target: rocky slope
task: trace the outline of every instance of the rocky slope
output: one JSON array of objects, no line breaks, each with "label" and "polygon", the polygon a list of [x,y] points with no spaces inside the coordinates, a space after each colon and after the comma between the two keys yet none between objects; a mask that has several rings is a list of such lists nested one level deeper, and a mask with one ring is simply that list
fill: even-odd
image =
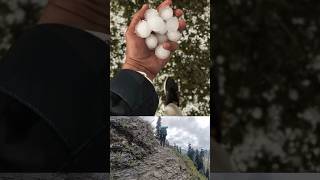
[{"label": "rocky slope", "polygon": [[0,173],[0,180],[107,180],[109,179],[107,174],[105,173],[71,173],[67,174],[59,173],[14,173]]},{"label": "rocky slope", "polygon": [[182,159],[177,156],[175,152],[171,148],[161,147],[153,135],[153,131],[151,125],[137,117],[111,117],[110,126],[111,126],[110,143],[111,179],[127,180],[130,179],[144,179],[148,180],[157,179],[177,179],[182,180],[193,179],[189,173],[188,173],[186,165]]}]

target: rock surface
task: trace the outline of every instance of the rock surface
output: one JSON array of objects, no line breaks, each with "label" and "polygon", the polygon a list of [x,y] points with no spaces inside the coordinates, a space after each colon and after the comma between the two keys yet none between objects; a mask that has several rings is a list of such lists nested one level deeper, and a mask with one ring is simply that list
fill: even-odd
[{"label": "rock surface", "polygon": [[171,148],[159,146],[159,142],[155,139],[151,125],[137,117],[111,117],[110,126],[111,126],[110,143],[111,179],[119,180],[135,180],[137,179],[142,180],[147,179],[145,180],[175,179],[184,180],[191,179],[190,175],[188,174],[186,166],[183,160],[178,157]]},{"label": "rock surface", "polygon": [[143,158],[155,151],[157,146],[159,145],[153,134],[152,128],[150,124],[136,117],[110,117],[110,159],[111,169],[115,170],[127,168],[132,167],[138,165]]},{"label": "rock surface", "polygon": [[3,180],[107,180],[109,179],[109,175],[105,173],[0,173],[0,179]]}]

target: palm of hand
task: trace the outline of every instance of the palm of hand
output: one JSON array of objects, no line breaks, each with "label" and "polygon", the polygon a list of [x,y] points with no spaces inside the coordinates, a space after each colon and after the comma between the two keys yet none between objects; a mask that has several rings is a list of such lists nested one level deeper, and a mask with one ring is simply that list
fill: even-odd
[{"label": "palm of hand", "polygon": [[[161,59],[157,58],[155,54],[155,50],[149,50],[145,43],[145,39],[138,37],[135,32],[135,28],[137,24],[138,24],[140,20],[144,19],[144,14],[148,8],[148,5],[145,4],[133,17],[126,33],[126,57],[125,62],[122,68],[124,69],[128,69],[136,71],[140,71],[146,73],[148,78],[152,80],[168,62],[170,58],[165,59]],[[166,42],[162,44],[163,48],[172,52],[177,49],[178,45],[176,42]],[[163,7],[169,6],[172,4],[172,0],[164,0],[158,7],[159,10]],[[186,24],[184,20],[179,20],[179,30],[182,30],[186,28]],[[183,11],[180,9],[176,9],[174,12],[177,17],[183,16]]]},{"label": "palm of hand", "polygon": [[154,50],[149,50],[145,43],[145,40],[139,37],[135,34],[129,34],[129,32],[126,36],[127,45],[126,58],[134,61],[140,65],[148,70],[153,74],[157,74],[163,67],[165,65],[165,61],[161,60],[160,59],[156,57]]}]

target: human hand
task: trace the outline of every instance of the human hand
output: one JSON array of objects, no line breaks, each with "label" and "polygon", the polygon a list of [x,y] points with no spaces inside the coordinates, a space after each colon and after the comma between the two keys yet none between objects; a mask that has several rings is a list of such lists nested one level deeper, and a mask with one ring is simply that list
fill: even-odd
[{"label": "human hand", "polygon": [[[126,33],[126,55],[125,62],[122,68],[125,69],[130,69],[136,71],[140,71],[146,73],[149,79],[153,80],[160,71],[168,62],[171,58],[164,59],[160,59],[155,56],[154,50],[150,50],[145,43],[145,39],[138,37],[135,32],[135,28],[138,23],[145,18],[144,17],[145,11],[149,9],[148,5],[146,3],[133,17],[129,26]],[[166,41],[168,42],[163,43],[163,48],[170,51],[174,51],[178,48],[178,44],[175,42],[170,42]],[[160,9],[171,5],[173,0],[166,0],[160,4],[157,9]],[[186,28],[186,22],[183,20],[179,20],[179,30],[181,31]],[[183,15],[183,11],[180,9],[176,9],[174,12],[175,16],[180,17]]]}]

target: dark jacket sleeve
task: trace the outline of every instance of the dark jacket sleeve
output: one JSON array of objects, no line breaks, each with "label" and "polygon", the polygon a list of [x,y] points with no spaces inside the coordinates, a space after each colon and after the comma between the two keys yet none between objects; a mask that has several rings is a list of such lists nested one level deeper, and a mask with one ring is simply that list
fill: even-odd
[{"label": "dark jacket sleeve", "polygon": [[116,116],[154,116],[159,102],[157,94],[153,86],[144,76],[137,72],[131,70],[127,70],[123,69],[110,81],[110,107],[111,115]]},{"label": "dark jacket sleeve", "polygon": [[2,93],[0,112],[0,171],[37,172],[54,172],[58,171],[67,172],[105,172],[107,156],[107,105],[107,93],[106,56],[107,44],[94,36],[81,30],[61,25],[51,24],[45,24],[36,26],[26,31],[12,47],[5,58],[0,60],[0,93]]},{"label": "dark jacket sleeve", "polygon": [[43,171],[51,171],[59,166],[67,157],[67,152],[68,152],[63,143],[56,134],[38,115],[18,101],[0,91],[0,165],[0,172],[20,172]]}]

